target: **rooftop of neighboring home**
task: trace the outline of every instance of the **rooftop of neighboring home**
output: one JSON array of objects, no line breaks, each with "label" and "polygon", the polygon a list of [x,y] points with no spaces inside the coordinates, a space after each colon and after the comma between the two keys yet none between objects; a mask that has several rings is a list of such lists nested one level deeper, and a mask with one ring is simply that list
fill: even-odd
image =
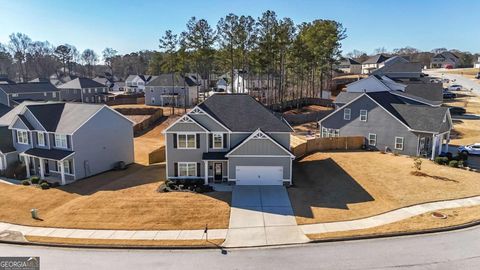
[{"label": "rooftop of neighboring home", "polygon": [[98,76],[93,79],[93,80],[108,87],[110,87],[114,82],[110,79],[103,76]]},{"label": "rooftop of neighboring home", "polygon": [[348,103],[362,95],[366,95],[373,99],[377,104],[383,108],[400,121],[412,129],[417,131],[438,132],[444,129],[448,125],[445,117],[450,110],[446,107],[435,107],[419,104],[411,104],[402,98],[403,94],[397,95],[399,93],[385,91],[384,92],[352,93],[342,92],[337,98],[336,102],[341,103]]},{"label": "rooftop of neighboring home", "polygon": [[191,86],[196,86],[197,84],[194,77],[188,76],[183,77],[179,74],[160,74],[147,83],[148,86],[184,86],[182,85]]},{"label": "rooftop of neighboring home", "polygon": [[369,58],[361,64],[376,64],[381,63],[387,60],[389,57],[382,54],[378,54]]},{"label": "rooftop of neighboring home", "polygon": [[460,58],[457,55],[449,51],[444,51],[446,52],[439,53],[433,56],[433,58],[439,58],[448,59],[457,60]]},{"label": "rooftop of neighboring home", "polygon": [[102,84],[91,79],[83,77],[79,77],[65,83],[59,86],[58,87],[58,88],[65,89],[75,89],[94,88],[103,88],[106,86]]},{"label": "rooftop of neighboring home", "polygon": [[150,81],[156,77],[157,76],[148,75],[138,74],[134,74],[132,75],[128,75],[128,78],[127,76],[126,81],[131,81],[137,77],[138,77],[145,82],[146,82]]},{"label": "rooftop of neighboring home", "polygon": [[251,96],[244,94],[217,94],[210,97],[206,100],[197,106],[213,117],[233,132],[253,132],[260,128],[264,132],[292,132],[291,128],[284,119],[278,118],[269,110]]},{"label": "rooftop of neighboring home", "polygon": [[10,107],[0,103],[0,117],[1,117],[11,110],[11,108]]},{"label": "rooftop of neighboring home", "polygon": [[339,66],[350,65],[360,65],[360,63],[351,58],[343,58],[340,62]]},{"label": "rooftop of neighboring home", "polygon": [[30,111],[47,132],[54,132],[66,134],[70,134],[72,133],[81,126],[91,117],[104,107],[104,105],[94,104],[71,103],[55,102],[23,102],[2,117],[0,119],[0,126],[9,126],[15,120],[18,115],[28,128],[33,126],[28,121],[26,117],[21,117],[23,111],[26,109]]},{"label": "rooftop of neighboring home", "polygon": [[50,92],[59,91],[54,85],[48,82],[31,82],[27,83],[18,83],[0,84],[0,90],[1,90],[8,94],[25,93],[35,93]]},{"label": "rooftop of neighboring home", "polygon": [[378,74],[399,73],[409,73],[413,72],[417,73],[421,73],[422,69],[422,65],[421,63],[411,62],[395,62],[390,65],[386,65],[372,72],[372,74]]}]

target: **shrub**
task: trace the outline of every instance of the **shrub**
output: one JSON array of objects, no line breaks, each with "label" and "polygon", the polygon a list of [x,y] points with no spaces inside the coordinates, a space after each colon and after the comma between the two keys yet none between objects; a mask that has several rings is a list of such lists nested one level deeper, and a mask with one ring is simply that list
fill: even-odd
[{"label": "shrub", "polygon": [[45,182],[44,182],[40,184],[41,189],[45,190],[50,188],[50,187],[49,183]]},{"label": "shrub", "polygon": [[447,157],[436,157],[434,160],[435,163],[441,165],[446,165],[449,161]]},{"label": "shrub", "polygon": [[448,161],[452,160],[453,156],[451,152],[447,152],[445,156],[447,157]]},{"label": "shrub", "polygon": [[20,183],[25,186],[29,186],[31,184],[30,181],[26,180],[24,180]]},{"label": "shrub", "polygon": [[414,162],[413,167],[418,171],[422,170],[421,169],[422,161],[419,157],[415,157],[417,158],[414,158]]},{"label": "shrub", "polygon": [[458,162],[458,166],[460,167],[464,167],[464,161],[463,160],[459,160]]},{"label": "shrub", "polygon": [[459,166],[459,162],[456,160],[452,160],[447,164],[451,167],[453,167],[457,168]]},{"label": "shrub", "polygon": [[40,178],[36,176],[34,176],[30,178],[30,182],[33,184],[39,184],[40,180]]}]

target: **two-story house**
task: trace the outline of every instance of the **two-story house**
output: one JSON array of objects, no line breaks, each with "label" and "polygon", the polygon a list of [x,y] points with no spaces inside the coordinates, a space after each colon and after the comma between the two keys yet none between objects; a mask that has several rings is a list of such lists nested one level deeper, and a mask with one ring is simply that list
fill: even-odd
[{"label": "two-story house", "polygon": [[128,93],[142,93],[145,91],[145,87],[147,83],[156,78],[156,76],[146,75],[130,75],[126,78],[125,83],[125,92]]},{"label": "two-story house", "polygon": [[71,102],[94,103],[104,103],[108,101],[113,95],[108,91],[108,87],[102,84],[91,79],[87,78],[80,77],[67,82],[57,87],[61,90],[61,100],[64,101]]},{"label": "two-story house", "polygon": [[210,97],[198,105],[171,125],[164,131],[166,144],[167,179],[203,179],[205,184],[212,182],[227,182],[239,185],[288,185],[292,183],[292,161],[294,157],[290,150],[290,135],[292,129],[285,120],[278,118],[251,96],[243,94],[217,94]]},{"label": "two-story house", "polygon": [[[63,185],[74,181],[110,170],[120,161],[129,164],[134,162],[132,121],[105,105],[55,102],[43,103],[36,103],[24,102],[0,118],[0,127],[3,131],[1,141],[11,140],[11,144],[6,144],[0,157],[3,169],[16,160],[21,160],[27,167],[27,176],[35,175],[52,182],[58,182]],[[9,129],[11,136],[5,136],[5,126]]]},{"label": "two-story house", "polygon": [[389,57],[382,54],[377,54],[367,59],[366,61],[362,62],[362,74],[369,74],[374,70],[379,68],[383,66],[383,64]]},{"label": "two-story house", "polygon": [[343,58],[345,59],[341,59],[340,63],[337,65],[337,69],[338,69],[344,73],[347,74],[361,74],[362,72],[362,65],[358,62],[351,58]]},{"label": "two-story house", "polygon": [[433,56],[431,60],[430,68],[455,68],[460,64],[460,60],[458,56],[451,52],[447,51],[440,53]]},{"label": "two-story house", "polygon": [[197,92],[199,85],[194,78],[187,76],[182,76],[179,74],[162,74],[149,81],[145,90],[145,101],[146,105],[169,106],[184,107],[185,105],[188,107],[193,106],[197,100]]},{"label": "two-story house", "polygon": [[399,95],[391,91],[377,92],[347,93],[349,100],[344,100],[345,104],[324,118],[319,121],[320,133],[322,137],[355,136],[365,136],[366,145],[370,148],[386,151],[390,151],[413,156],[424,156],[432,159],[443,151],[447,151],[451,130],[453,126],[448,107],[434,107],[420,101]]},{"label": "two-story house", "polygon": [[12,107],[24,101],[58,101],[60,97],[60,90],[55,87],[55,86],[48,82],[34,82],[32,83],[16,83],[0,84],[0,104],[3,104]]}]

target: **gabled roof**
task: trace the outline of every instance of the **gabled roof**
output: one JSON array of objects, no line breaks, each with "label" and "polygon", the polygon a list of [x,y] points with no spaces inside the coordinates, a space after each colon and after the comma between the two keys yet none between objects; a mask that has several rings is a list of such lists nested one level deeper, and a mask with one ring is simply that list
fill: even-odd
[{"label": "gabled roof", "polygon": [[385,75],[389,75],[389,73],[421,73],[422,69],[422,64],[418,63],[408,62],[395,62],[390,65],[386,65],[380,68],[373,71],[372,74]]},{"label": "gabled roof", "polygon": [[253,132],[259,129],[265,132],[292,132],[292,130],[283,120],[278,118],[260,103],[251,96],[244,94],[217,94],[210,97],[206,100],[197,106],[233,132]]},{"label": "gabled roof", "polygon": [[55,86],[48,82],[35,82],[31,83],[21,83],[15,84],[17,83],[9,84],[0,84],[0,89],[4,91],[4,92],[8,94],[23,93],[35,93],[50,92],[59,91]]},{"label": "gabled roof", "polygon": [[345,58],[340,61],[340,65],[360,65],[360,63],[351,58]]},{"label": "gabled roof", "polygon": [[251,134],[249,136],[233,147],[225,154],[225,157],[229,157],[229,156],[243,145],[249,141],[253,139],[258,139],[258,138],[271,140],[270,141],[272,142],[285,152],[286,154],[292,158],[296,158],[295,157],[291,151],[283,146],[270,136],[266,133],[261,130],[262,129],[257,129],[256,131]]},{"label": "gabled roof", "polygon": [[381,63],[390,58],[382,54],[378,54],[369,58],[361,64],[370,64]]},{"label": "gabled roof", "polygon": [[427,101],[431,104],[436,105],[441,105],[443,102],[443,87],[442,83],[414,83],[408,84],[407,82],[407,86],[405,90],[405,93],[413,96],[421,98]]},{"label": "gabled roof", "polygon": [[94,88],[103,88],[107,86],[88,78],[80,77],[75,79],[74,79],[63,84],[59,86],[58,87],[58,88],[65,89],[75,89]]},{"label": "gabled roof", "polygon": [[182,86],[184,85],[189,86],[193,86],[197,85],[194,80],[193,78],[188,77],[184,77],[178,74],[174,74],[172,77],[172,74],[160,74],[150,81],[149,81],[147,85],[150,86]]}]

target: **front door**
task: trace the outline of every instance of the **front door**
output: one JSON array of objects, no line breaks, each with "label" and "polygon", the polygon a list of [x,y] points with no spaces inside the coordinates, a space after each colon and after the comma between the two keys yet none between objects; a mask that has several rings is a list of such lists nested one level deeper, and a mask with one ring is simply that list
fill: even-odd
[{"label": "front door", "polygon": [[215,182],[221,182],[222,180],[222,163],[214,163],[214,178]]},{"label": "front door", "polygon": [[44,166],[45,172],[43,173],[47,176],[49,176],[50,171],[49,170],[49,161],[45,159],[44,162]]}]

